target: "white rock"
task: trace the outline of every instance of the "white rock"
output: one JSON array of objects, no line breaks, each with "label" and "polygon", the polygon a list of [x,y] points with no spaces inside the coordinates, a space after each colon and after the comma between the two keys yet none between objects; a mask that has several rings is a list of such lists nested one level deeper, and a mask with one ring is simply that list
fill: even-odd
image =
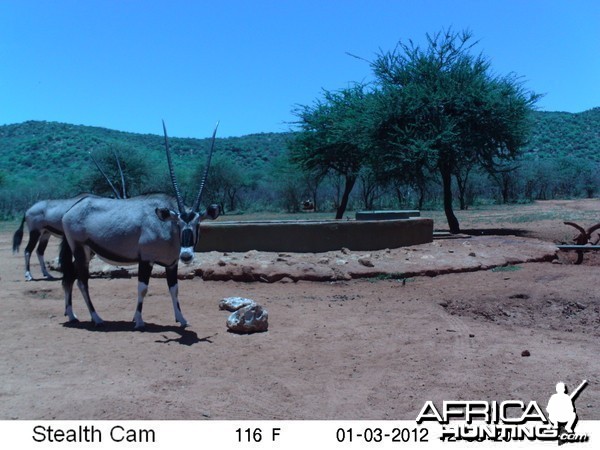
[{"label": "white rock", "polygon": [[219,303],[219,309],[222,310],[232,311],[236,311],[244,307],[256,305],[256,302],[250,299],[239,297],[229,297],[222,299]]},{"label": "white rock", "polygon": [[227,326],[229,330],[238,333],[250,333],[267,331],[268,327],[268,312],[262,306],[255,304],[244,307],[232,313],[227,320]]}]

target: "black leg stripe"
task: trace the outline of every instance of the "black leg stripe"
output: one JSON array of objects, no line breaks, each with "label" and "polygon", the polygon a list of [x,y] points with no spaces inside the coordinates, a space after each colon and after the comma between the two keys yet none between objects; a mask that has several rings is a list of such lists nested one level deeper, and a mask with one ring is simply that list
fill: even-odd
[{"label": "black leg stripe", "polygon": [[149,285],[152,270],[152,266],[150,262],[144,261],[140,261],[139,265],[138,266],[138,281],[147,285]]},{"label": "black leg stripe", "polygon": [[29,237],[29,241],[26,247],[25,251],[31,254],[36,246],[40,237],[41,233],[36,230],[32,230],[34,231],[30,231]]},{"label": "black leg stripe", "polygon": [[175,264],[174,265],[166,268],[166,274],[167,282],[170,289],[176,285],[177,285],[178,281],[177,274],[178,270],[178,266],[179,265]]}]

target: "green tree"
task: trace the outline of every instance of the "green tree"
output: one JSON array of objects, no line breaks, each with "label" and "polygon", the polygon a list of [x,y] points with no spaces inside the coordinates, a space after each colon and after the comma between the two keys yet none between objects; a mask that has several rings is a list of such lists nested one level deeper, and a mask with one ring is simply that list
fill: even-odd
[{"label": "green tree", "polygon": [[[145,192],[148,179],[152,177],[152,166],[146,157],[136,148],[124,146],[118,149],[105,146],[91,152],[93,157],[118,192],[122,194],[124,184],[127,197],[131,197]],[[105,196],[115,196],[112,189],[100,171],[95,166],[90,157],[89,168],[85,171],[81,184],[85,191]]]},{"label": "green tree", "polygon": [[[239,208],[243,190],[253,186],[252,176],[249,170],[241,167],[239,163],[223,155],[215,155],[212,160],[203,197],[205,203],[210,203],[215,202],[220,205],[222,214],[233,211]],[[192,178],[198,183],[204,175],[206,165],[203,163],[197,167],[195,174]],[[193,189],[199,189],[195,185]],[[196,191],[193,191],[193,195],[196,195]]]},{"label": "green tree", "polygon": [[439,173],[442,182],[444,209],[451,233],[460,233],[459,223],[453,211],[452,198],[452,176],[464,174],[469,165],[480,164],[492,171],[503,161],[514,159],[526,142],[528,116],[538,96],[524,89],[520,80],[514,75],[498,76],[491,73],[489,61],[481,55],[472,55],[471,50],[477,44],[468,30],[458,34],[450,30],[427,36],[427,47],[423,49],[411,41],[407,44],[400,42],[394,50],[380,54],[371,65],[381,87],[383,103],[380,114],[378,136],[386,138],[386,158],[394,147],[402,156],[397,158],[405,164],[427,165]]},{"label": "green tree", "polygon": [[362,167],[366,165],[372,144],[371,100],[372,94],[364,85],[358,84],[336,92],[324,91],[323,99],[310,106],[301,106],[294,112],[299,119],[300,131],[290,145],[291,159],[307,172],[320,174],[331,173],[341,176],[345,182],[340,202],[336,210],[336,219],[341,219],[348,205],[348,200]]}]

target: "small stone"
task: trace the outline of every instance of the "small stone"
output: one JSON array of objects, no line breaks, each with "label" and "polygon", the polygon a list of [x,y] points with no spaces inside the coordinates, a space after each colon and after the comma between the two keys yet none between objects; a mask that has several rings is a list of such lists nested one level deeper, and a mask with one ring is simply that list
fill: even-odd
[{"label": "small stone", "polygon": [[529,357],[531,355],[529,351],[528,350],[524,350],[521,352],[521,356],[524,357]]},{"label": "small stone", "polygon": [[358,259],[358,263],[366,267],[374,267],[374,263],[372,262],[370,258],[366,257],[362,257]]},{"label": "small stone", "polygon": [[469,256],[474,257],[476,257],[476,256],[475,252],[471,252],[467,255]]}]

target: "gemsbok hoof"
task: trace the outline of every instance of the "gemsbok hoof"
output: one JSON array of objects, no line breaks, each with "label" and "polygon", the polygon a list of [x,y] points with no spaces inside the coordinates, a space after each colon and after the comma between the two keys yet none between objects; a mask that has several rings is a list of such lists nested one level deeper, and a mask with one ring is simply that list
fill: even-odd
[{"label": "gemsbok hoof", "polygon": [[104,326],[104,322],[99,315],[95,312],[94,311],[91,315],[91,318],[96,327],[100,327]]}]

